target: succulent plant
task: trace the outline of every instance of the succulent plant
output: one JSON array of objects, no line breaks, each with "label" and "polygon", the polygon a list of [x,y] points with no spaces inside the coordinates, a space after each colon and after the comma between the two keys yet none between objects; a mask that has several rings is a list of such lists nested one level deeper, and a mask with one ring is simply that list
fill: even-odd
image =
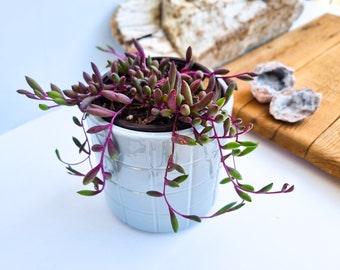
[{"label": "succulent plant", "polygon": [[[31,91],[21,89],[16,92],[44,103],[39,104],[40,109],[45,110],[61,106],[77,106],[82,113],[82,118],[73,117],[73,122],[83,130],[84,134],[83,141],[73,137],[74,142],[80,153],[86,153],[86,158],[80,162],[90,161],[93,153],[99,154],[98,164],[91,164],[91,169],[85,173],[81,172],[72,164],[63,160],[56,149],[56,154],[60,161],[67,165],[67,170],[70,174],[81,177],[84,185],[92,184],[93,189],[78,190],[79,194],[89,196],[99,194],[105,187],[105,181],[109,179],[111,175],[104,167],[104,154],[108,153],[111,158],[115,159],[117,152],[113,137],[115,126],[125,123],[131,123],[139,129],[145,126],[153,125],[167,127],[172,134],[171,141],[172,151],[168,158],[165,171],[162,191],[149,190],[147,194],[164,200],[168,206],[171,223],[174,231],[178,230],[177,215],[199,222],[205,218],[210,218],[239,209],[247,202],[251,202],[251,194],[271,194],[291,192],[295,187],[287,184],[277,191],[272,191],[273,182],[257,190],[251,185],[243,183],[241,174],[234,166],[230,166],[227,160],[231,159],[235,160],[252,152],[257,146],[256,142],[242,140],[241,136],[251,130],[252,125],[243,125],[241,119],[236,119],[224,109],[224,105],[228,102],[237,86],[235,79],[246,80],[252,80],[256,74],[248,72],[233,75],[229,75],[229,70],[222,68],[211,70],[197,69],[197,64],[193,61],[191,47],[187,49],[185,64],[181,66],[170,58],[159,58],[146,56],[138,41],[134,40],[134,44],[137,50],[120,55],[111,47],[104,48],[98,47],[102,51],[113,54],[114,60],[108,61],[108,72],[102,75],[96,65],[92,63],[93,74],[83,73],[84,82],[73,85],[70,89],[62,90],[52,83],[49,91],[45,91],[33,78],[25,77]],[[181,165],[174,162],[173,157],[176,150],[176,144],[183,144],[197,147],[212,141],[217,141],[222,166],[226,173],[226,178],[220,180],[220,184],[230,184],[240,198],[240,202],[229,202],[219,210],[209,216],[186,215],[173,208],[167,199],[167,188],[177,188],[186,180],[188,176]],[[85,121],[89,115],[100,117],[106,120],[106,124],[86,128]],[[107,134],[103,143],[90,145],[89,135],[103,132]],[[225,91],[219,93],[215,91],[218,80],[222,80],[227,86]],[[181,135],[178,131],[184,128],[192,128],[194,136]],[[172,171],[177,172],[177,176],[172,178],[168,175]],[[218,126],[222,127],[222,132],[218,132]]]}]

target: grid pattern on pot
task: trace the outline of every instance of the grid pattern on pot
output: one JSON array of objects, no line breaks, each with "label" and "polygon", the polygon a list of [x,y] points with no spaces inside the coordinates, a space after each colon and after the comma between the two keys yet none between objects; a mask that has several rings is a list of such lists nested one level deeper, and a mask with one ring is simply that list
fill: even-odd
[{"label": "grid pattern on pot", "polygon": [[[171,232],[172,228],[169,219],[169,212],[167,206],[162,198],[149,197],[146,192],[150,190],[162,190],[165,169],[168,157],[171,152],[171,132],[166,136],[151,132],[146,140],[148,133],[144,134],[142,139],[131,135],[129,129],[125,135],[122,128],[117,128],[114,133],[114,140],[119,153],[116,159],[112,160],[106,155],[105,162],[106,170],[112,174],[112,178],[107,182],[105,191],[108,204],[111,209],[118,218],[131,226],[142,230],[156,232]],[[208,213],[214,202],[219,166],[219,155],[216,143],[210,143],[203,146],[197,146],[175,145],[176,149],[174,158],[185,170],[189,177],[179,188],[173,188],[167,187],[168,198],[174,208],[186,214],[204,215]],[[180,217],[179,221],[181,230],[189,226],[194,222]],[[101,142],[106,134],[97,133],[92,139],[93,143]],[[176,172],[171,172],[169,178],[175,177]],[[132,131],[133,135],[138,133]]]}]

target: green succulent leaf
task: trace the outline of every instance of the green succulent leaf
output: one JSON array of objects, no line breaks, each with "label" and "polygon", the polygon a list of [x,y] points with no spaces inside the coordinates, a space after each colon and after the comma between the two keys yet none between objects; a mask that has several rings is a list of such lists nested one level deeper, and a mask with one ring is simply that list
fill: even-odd
[{"label": "green succulent leaf", "polygon": [[34,94],[40,99],[43,99],[44,98],[44,94],[39,91],[35,89],[33,89]]},{"label": "green succulent leaf", "polygon": [[76,137],[72,137],[72,139],[75,144],[79,149],[79,153],[83,152],[83,150],[86,154],[87,153],[86,149],[85,151],[86,141],[84,143],[80,143],[80,142]]},{"label": "green succulent leaf", "polygon": [[216,103],[220,108],[224,106],[226,101],[227,100],[223,97],[219,99],[216,101]]},{"label": "green succulent leaf", "polygon": [[235,136],[237,132],[235,128],[236,127],[231,126],[229,130],[229,136],[234,137]]},{"label": "green succulent leaf", "polygon": [[213,126],[209,126],[205,127],[202,131],[201,134],[205,134],[211,132],[213,128],[211,127]]},{"label": "green succulent leaf", "polygon": [[249,141],[242,141],[244,142],[239,142],[240,144],[241,145],[245,147],[257,147],[258,145],[258,143],[257,142]]},{"label": "green succulent leaf", "polygon": [[234,211],[239,209],[245,205],[245,203],[241,202],[243,203],[238,204],[231,208],[230,208],[228,212]]},{"label": "green succulent leaf", "polygon": [[163,197],[164,196],[163,193],[156,191],[147,191],[146,194],[152,197]]},{"label": "green succulent leaf", "polygon": [[185,181],[186,179],[187,181],[188,175],[181,175],[172,180],[174,182],[178,183],[179,184]]},{"label": "green succulent leaf", "polygon": [[256,192],[259,193],[265,193],[271,190],[273,186],[273,183],[271,183],[265,186]]},{"label": "green succulent leaf", "polygon": [[239,156],[241,152],[241,150],[239,149],[233,149],[231,153],[233,157],[234,156]]},{"label": "green succulent leaf", "polygon": [[57,98],[59,97],[53,99],[56,104],[61,105],[68,105],[67,101],[63,98]]},{"label": "green succulent leaf", "polygon": [[242,180],[242,176],[241,176],[240,172],[239,172],[235,169],[231,167],[228,167],[228,170],[230,174],[233,178],[238,180]]},{"label": "green succulent leaf", "polygon": [[176,215],[173,210],[169,207],[169,211],[170,217],[172,228],[175,233],[177,233],[179,228],[178,220],[176,216]]},{"label": "green succulent leaf", "polygon": [[72,137],[72,139],[75,144],[78,148],[82,148],[82,144],[80,142],[76,137]]},{"label": "green succulent leaf", "polygon": [[245,142],[241,142],[239,143],[246,148],[243,150],[242,151],[239,155],[239,156],[243,156],[248,154],[255,150],[257,148],[258,144],[257,142],[247,141],[243,141]]},{"label": "green succulent leaf", "polygon": [[69,165],[69,166],[66,167],[67,170],[69,174],[77,176],[83,176],[85,175],[81,173],[73,168]]},{"label": "green succulent leaf", "polygon": [[184,97],[184,99],[186,103],[188,106],[192,106],[193,104],[193,99],[191,90],[189,84],[184,80],[182,80],[181,92]]},{"label": "green succulent leaf", "polygon": [[225,213],[229,211],[237,202],[232,202],[224,206],[215,213],[214,212],[213,216],[217,216]]},{"label": "green succulent leaf", "polygon": [[222,149],[227,150],[229,150],[239,148],[241,144],[237,142],[228,142],[230,143],[225,143],[227,144],[223,145]]},{"label": "green succulent leaf", "polygon": [[33,78],[27,76],[25,77],[27,82],[32,89],[35,90],[36,95],[38,93],[40,97],[46,96],[46,94],[41,87]]},{"label": "green succulent leaf", "polygon": [[170,92],[171,88],[169,81],[167,81],[162,87],[162,89],[163,93],[168,94]]},{"label": "green succulent leaf", "polygon": [[246,201],[251,202],[252,200],[249,194],[243,191],[238,188],[235,188],[235,189],[237,193],[240,198]]},{"label": "green succulent leaf", "polygon": [[77,117],[73,116],[72,121],[73,119],[73,121],[77,126],[82,127],[83,125],[82,124]]},{"label": "green succulent leaf", "polygon": [[197,144],[196,140],[188,136],[179,134],[174,134],[176,135],[172,137],[173,142],[178,144],[185,145],[193,146]]},{"label": "green succulent leaf", "polygon": [[63,96],[60,92],[56,91],[49,91],[47,92],[46,92],[49,97],[53,99],[58,98],[63,98]]},{"label": "green succulent leaf", "polygon": [[239,153],[239,156],[244,156],[250,153],[256,149],[256,147],[248,147],[246,148]]},{"label": "green succulent leaf", "polygon": [[212,141],[211,137],[210,139],[208,135],[201,135],[197,134],[199,135],[195,136],[196,138],[196,142],[201,145],[207,144],[208,143]]},{"label": "green succulent leaf", "polygon": [[62,161],[59,150],[57,149],[55,149],[55,153],[59,161]]},{"label": "green succulent leaf", "polygon": [[223,179],[220,181],[220,184],[226,184],[231,182],[231,178],[229,177],[227,177]]},{"label": "green succulent leaf", "polygon": [[63,96],[63,91],[56,85],[52,83],[50,85],[52,91],[60,93],[61,96]]},{"label": "green succulent leaf", "polygon": [[195,215],[186,215],[182,216],[193,221],[200,222],[201,222],[201,218],[199,216]]},{"label": "green succulent leaf", "polygon": [[79,194],[85,196],[92,196],[96,195],[102,191],[96,190],[81,190],[77,192]]},{"label": "green succulent leaf", "polygon": [[176,182],[172,180],[165,180],[165,184],[170,187],[175,188],[179,187],[179,184]]},{"label": "green succulent leaf", "polygon": [[223,123],[224,135],[227,135],[229,131],[231,124],[231,120],[230,118],[226,118],[226,119]]},{"label": "green succulent leaf", "polygon": [[170,165],[169,163],[168,170],[169,171],[171,171],[175,170],[180,173],[185,174],[185,172],[184,168],[180,165],[175,163],[171,163]]},{"label": "green succulent leaf", "polygon": [[253,186],[246,184],[239,184],[239,185],[243,190],[250,191],[251,192],[255,190]]},{"label": "green succulent leaf", "polygon": [[39,104],[39,108],[44,111],[51,109],[50,108],[48,105],[44,104]]}]

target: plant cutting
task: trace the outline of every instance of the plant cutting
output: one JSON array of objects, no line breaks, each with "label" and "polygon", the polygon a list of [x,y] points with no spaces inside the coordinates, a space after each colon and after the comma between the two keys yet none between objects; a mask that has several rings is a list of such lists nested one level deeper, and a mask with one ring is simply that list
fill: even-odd
[{"label": "plant cutting", "polygon": [[[103,51],[112,54],[114,59],[108,61],[107,70],[103,75],[94,63],[91,64],[93,74],[83,73],[84,82],[79,82],[68,89],[62,90],[53,83],[47,92],[33,78],[25,77],[31,90],[17,90],[18,93],[40,102],[39,107],[44,110],[62,106],[77,106],[83,117],[72,117],[74,124],[83,130],[84,139],[72,138],[78,150],[85,158],[78,163],[71,163],[63,160],[57,149],[56,154],[59,160],[66,165],[67,172],[81,178],[84,185],[93,187],[78,191],[80,195],[91,196],[96,195],[105,190],[109,206],[122,221],[136,228],[147,231],[162,232],[188,227],[193,223],[234,211],[244,206],[246,202],[251,202],[251,196],[257,194],[274,194],[291,192],[295,187],[287,184],[277,190],[272,191],[273,183],[269,183],[263,187],[256,189],[251,185],[243,182],[242,177],[236,166],[236,160],[252,152],[258,146],[256,142],[243,140],[242,136],[251,130],[252,125],[243,125],[241,119],[235,119],[231,114],[233,91],[238,90],[235,79],[250,80],[257,74],[247,72],[231,75],[226,68],[210,70],[192,60],[192,49],[188,47],[185,59],[146,56],[137,40],[133,40],[136,51],[119,54],[112,47],[98,48]],[[209,213],[214,202],[215,190],[218,183],[222,185],[229,185],[235,192],[240,200],[228,202],[213,213]],[[76,167],[83,162],[90,162],[89,170],[84,172]],[[216,180],[221,166],[225,173],[223,179]]]}]

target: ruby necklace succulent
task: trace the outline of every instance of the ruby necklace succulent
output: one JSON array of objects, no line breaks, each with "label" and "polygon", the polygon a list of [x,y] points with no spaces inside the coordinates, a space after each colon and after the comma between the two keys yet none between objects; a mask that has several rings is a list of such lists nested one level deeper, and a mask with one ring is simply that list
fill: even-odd
[{"label": "ruby necklace succulent", "polygon": [[[92,184],[93,189],[79,190],[78,194],[90,196],[98,194],[104,190],[106,181],[110,179],[111,175],[104,167],[104,156],[107,152],[111,159],[116,159],[117,153],[114,138],[115,125],[121,122],[133,123],[138,128],[149,125],[168,125],[171,133],[171,153],[168,158],[163,180],[163,187],[162,191],[150,190],[147,194],[164,200],[169,210],[170,219],[174,232],[178,231],[178,216],[199,222],[203,219],[215,217],[241,208],[246,202],[251,202],[251,194],[270,194],[285,193],[293,191],[294,187],[287,184],[277,191],[272,191],[273,182],[257,190],[251,185],[243,183],[241,174],[235,166],[231,166],[226,162],[232,158],[234,165],[237,158],[247,155],[257,147],[257,143],[240,139],[243,135],[251,130],[252,124],[244,126],[242,120],[234,118],[223,108],[238,87],[234,79],[251,80],[256,74],[248,72],[228,76],[229,71],[224,68],[211,71],[202,69],[192,59],[191,47],[188,48],[184,64],[180,65],[170,58],[158,58],[146,57],[143,49],[135,39],[136,52],[120,55],[111,47],[98,49],[114,55],[115,60],[107,62],[109,70],[103,77],[95,64],[91,63],[93,74],[83,73],[84,83],[80,82],[69,89],[63,90],[51,83],[51,90],[45,92],[40,85],[30,77],[26,77],[27,82],[32,90],[16,90],[20,94],[25,95],[29,98],[44,102],[39,105],[40,109],[45,110],[60,106],[72,106],[76,105],[83,114],[82,118],[73,117],[73,122],[83,130],[84,136],[83,141],[73,137],[74,142],[80,153],[85,153],[86,158],[80,162],[73,164],[63,161],[57,149],[56,154],[60,161],[67,165],[67,170],[70,174],[81,177],[84,185]],[[221,164],[226,173],[226,177],[220,180],[220,184],[231,184],[239,198],[240,202],[230,202],[211,215],[203,216],[183,214],[174,208],[168,200],[167,193],[167,188],[179,188],[182,183],[187,180],[188,176],[182,166],[174,161],[174,156],[177,144],[198,147],[216,140],[218,146]],[[85,121],[89,115],[106,119],[106,124],[86,128]],[[104,132],[106,137],[103,143],[90,145],[89,135]],[[75,166],[86,161],[90,162],[92,168],[87,172],[81,173]],[[218,80],[222,80],[227,86],[225,92],[219,93],[215,91],[219,86]],[[193,132],[192,137],[180,133],[180,128],[191,128]],[[99,154],[98,162],[93,166],[90,161],[92,153]],[[172,173],[170,178],[170,172],[177,172],[176,176]],[[218,126],[223,127],[221,132]]]}]

